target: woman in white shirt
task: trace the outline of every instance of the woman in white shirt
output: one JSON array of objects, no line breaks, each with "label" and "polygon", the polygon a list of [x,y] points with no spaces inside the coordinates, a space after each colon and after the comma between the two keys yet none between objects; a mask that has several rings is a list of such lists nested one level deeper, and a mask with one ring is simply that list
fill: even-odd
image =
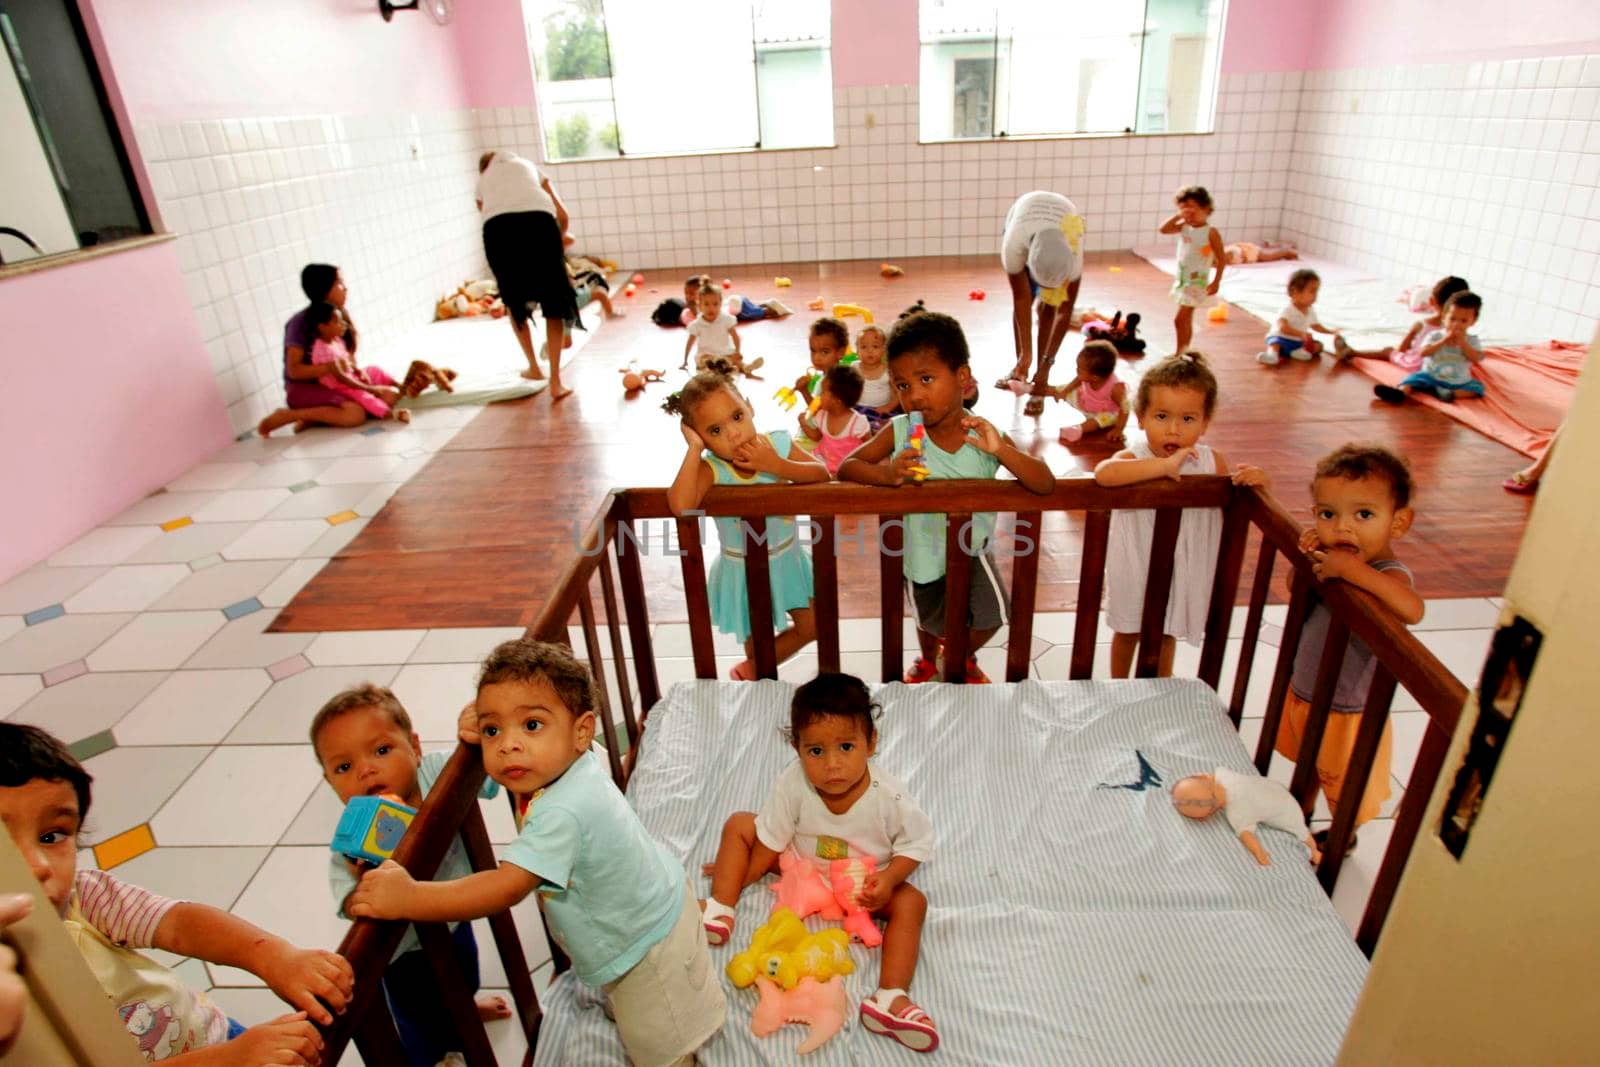
[{"label": "woman in white shirt", "polygon": [[1018,198],[1007,213],[1002,237],[1001,264],[1006,273],[1012,298],[1014,339],[1017,361],[1013,372],[996,382],[996,388],[1012,389],[1012,383],[1027,381],[1035,350],[1030,330],[1031,310],[1036,298],[1039,302],[1037,348],[1040,359],[1025,414],[1041,415],[1051,367],[1066,333],[1079,290],[1083,266],[1083,221],[1072,201],[1058,193],[1035,190]]},{"label": "woman in white shirt", "polygon": [[551,401],[560,401],[572,391],[561,384],[559,366],[564,344],[564,323],[577,321],[576,297],[566,268],[564,238],[570,218],[550,182],[531,161],[499,149],[480,157],[476,199],[483,218],[484,251],[529,366],[522,376],[536,380],[545,377],[537,361],[528,326],[532,305],[537,303],[546,321]]}]

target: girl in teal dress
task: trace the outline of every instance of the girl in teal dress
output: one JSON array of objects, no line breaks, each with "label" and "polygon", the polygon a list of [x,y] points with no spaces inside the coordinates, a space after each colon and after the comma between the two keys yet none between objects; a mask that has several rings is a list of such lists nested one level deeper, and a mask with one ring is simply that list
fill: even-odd
[{"label": "girl in teal dress", "polygon": [[[733,384],[726,361],[719,361],[694,375],[680,392],[669,398],[664,408],[682,418],[682,431],[689,450],[668,492],[669,507],[678,515],[697,508],[711,486],[825,482],[831,479],[827,469],[807,452],[793,444],[787,431],[760,433],[755,430],[750,405]],[[777,659],[781,663],[816,638],[812,606],[813,577],[809,556],[798,540],[794,519],[774,516],[767,519],[766,537]],[[707,590],[713,624],[744,643],[747,658],[730,670],[734,680],[754,680],[753,647],[745,570],[743,530],[737,517],[720,517],[716,520],[721,550],[710,569]]]}]

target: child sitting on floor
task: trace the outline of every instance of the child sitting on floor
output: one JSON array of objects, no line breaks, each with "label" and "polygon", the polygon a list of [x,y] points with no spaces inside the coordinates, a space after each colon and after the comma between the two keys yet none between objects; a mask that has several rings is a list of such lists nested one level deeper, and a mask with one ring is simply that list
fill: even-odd
[{"label": "child sitting on floor", "polygon": [[[1380,446],[1345,445],[1319,461],[1311,484],[1314,524],[1301,535],[1300,548],[1312,558],[1314,571],[1321,584],[1341,580],[1370,593],[1402,621],[1410,626],[1422,620],[1425,604],[1412,587],[1411,571],[1393,555],[1392,541],[1408,532],[1414,517],[1410,504],[1413,483],[1406,462]],[[1331,808],[1336,811],[1377,662],[1372,651],[1353,634],[1343,661],[1321,745],[1316,757],[1317,778]],[[1276,750],[1291,760],[1298,759],[1320,660],[1332,619],[1325,605],[1316,603],[1301,630],[1291,680],[1275,742]],[[1354,825],[1372,820],[1390,794],[1391,726],[1386,722]],[[1327,843],[1325,830],[1316,835],[1319,845]]]},{"label": "child sitting on floor", "polygon": [[[745,297],[729,295],[726,309],[741,323],[782,318],[792,314],[791,309],[776,299],[760,303],[754,302]],[[686,279],[684,286],[684,308],[680,317],[681,324],[687,327],[697,315],[698,292],[706,285],[714,285],[713,279],[708,274],[698,274]]]},{"label": "child sitting on floor", "polygon": [[1129,414],[1125,385],[1118,380],[1115,373],[1118,362],[1118,351],[1110,342],[1102,340],[1087,341],[1077,356],[1077,376],[1064,386],[1051,388],[1052,395],[1073,405],[1085,418],[1081,424],[1065,426],[1059,433],[1062,443],[1076,443],[1086,434],[1108,429],[1107,442],[1119,446],[1123,441],[1123,430]]},{"label": "child sitting on floor", "polygon": [[868,418],[872,433],[876,433],[888,418],[899,412],[899,403],[894,393],[887,365],[887,334],[880,325],[868,324],[858,333],[856,341],[858,359],[857,366],[863,381],[862,395],[855,408]]},{"label": "child sitting on floor", "polygon": [[1266,347],[1257,357],[1257,362],[1271,366],[1279,364],[1284,355],[1298,361],[1309,361],[1322,351],[1322,346],[1310,335],[1313,330],[1333,335],[1335,331],[1320,324],[1314,317],[1313,309],[1320,287],[1320,277],[1311,269],[1299,269],[1290,276],[1287,287],[1290,302],[1281,309],[1273,327],[1266,336]]},{"label": "child sitting on floor", "polygon": [[[840,480],[883,486],[916,486],[924,479],[993,478],[1002,464],[1030,491],[1044,495],[1054,489],[1055,477],[1042,461],[1022,451],[985,419],[967,414],[962,397],[972,380],[966,338],[957,320],[939,312],[918,311],[897,320],[888,340],[890,374],[904,411],[839,467]],[[908,685],[929,681],[940,672],[945,628],[946,516],[940,512],[905,516],[905,572],[916,611],[920,654],[903,678]],[[996,523],[993,512],[974,515],[962,539],[974,557],[968,610],[969,650],[965,670],[968,683],[987,683],[974,655],[1007,620],[1007,595],[989,544]],[[924,433],[920,451],[911,447],[911,412],[922,416]]]},{"label": "child sitting on floor", "polygon": [[[663,408],[679,417],[688,452],[668,492],[668,505],[676,516],[696,509],[712,485],[742,485],[828,482],[829,471],[793,442],[786,431],[756,432],[751,407],[734,385],[727,364],[714,363],[691,378],[682,391],[669,397]],[[813,578],[809,556],[799,541],[793,518],[769,517],[765,525],[772,613],[779,663],[816,638],[812,608]],[[733,680],[752,680],[756,677],[744,556],[744,525],[737,517],[720,517],[716,520],[721,551],[711,566],[707,586],[711,617],[717,627],[745,644],[747,658],[730,670]]]},{"label": "child sitting on floor", "polygon": [[[145,1061],[252,1067],[265,1063],[316,1064],[323,1043],[312,1021],[328,1026],[349,1002],[355,980],[347,960],[333,952],[299,948],[230,914],[207,905],[164,898],[96,869],[77,870],[79,834],[90,806],[92,778],[59,740],[35,726],[0,722],[0,817],[123,1023]],[[137,952],[149,948],[250,971],[298,1011],[247,1029],[231,1019],[204,993],[189,987],[175,971]]]},{"label": "child sitting on floor", "polygon": [[713,973],[699,909],[681,864],[649,835],[593,750],[598,699],[591,674],[565,647],[524,638],[502,643],[482,665],[475,702],[476,730],[462,729],[462,741],[481,745],[486,773],[511,792],[518,829],[498,868],[447,881],[417,882],[393,860],[365,873],[346,908],[352,916],[443,922],[471,920],[502,912],[537,891],[551,936],[570,958],[578,980],[602,992],[631,1062],[641,1067],[692,1062],[692,1054],[723,1026],[727,1002]]},{"label": "child sitting on floor", "polygon": [[399,398],[398,390],[374,384],[352,358],[343,340],[347,327],[338,308],[332,304],[324,302],[312,306],[308,315],[317,335],[310,354],[311,362],[329,370],[318,379],[318,384],[360,405],[372,417],[382,419],[392,415],[399,422],[410,422],[410,411],[394,407]]},{"label": "child sitting on floor", "polygon": [[[448,752],[421,753],[420,740],[404,707],[388,688],[367,684],[343,691],[329,700],[316,714],[310,728],[310,742],[325,779],[343,804],[358,796],[392,795],[413,808],[419,807],[448,761]],[[445,997],[414,930],[408,929],[382,977],[385,996],[411,1067],[432,1067],[465,1047],[443,1007]],[[364,867],[338,854],[329,854],[329,883],[341,917],[347,917],[346,903]],[[477,992],[479,975],[478,950],[470,922],[461,922],[450,934],[456,958],[470,990]],[[454,840],[434,876],[434,881],[446,881],[471,874],[471,865],[459,840]],[[485,996],[478,1000],[480,1016],[486,1020],[510,1017],[510,1007],[503,996]],[[470,706],[462,713],[461,733],[476,733],[476,714]],[[487,778],[479,796],[492,799],[499,792],[495,781]]]},{"label": "child sitting on floor", "polygon": [[700,351],[696,359],[697,369],[703,369],[711,359],[725,359],[738,372],[752,378],[758,377],[753,373],[765,360],[758,358],[747,365],[742,357],[735,319],[723,310],[719,290],[708,283],[703,285],[698,295],[699,317],[688,324],[688,334],[681,369],[687,369],[690,354],[698,343]]},{"label": "child sitting on floor", "polygon": [[1472,364],[1482,362],[1484,354],[1476,334],[1468,332],[1476,323],[1482,306],[1481,297],[1469,291],[1461,291],[1448,298],[1443,314],[1443,326],[1426,333],[1417,351],[1422,358],[1421,368],[1404,378],[1397,387],[1378,384],[1373,391],[1379,398],[1390,403],[1402,403],[1416,390],[1427,392],[1446,402],[1453,402],[1459,394],[1478,398],[1484,396],[1484,385],[1472,375]]},{"label": "child sitting on floor", "polygon": [[1398,347],[1386,347],[1376,350],[1357,350],[1349,346],[1342,335],[1336,334],[1334,340],[1336,356],[1340,359],[1360,358],[1388,360],[1410,372],[1421,368],[1422,358],[1418,351],[1422,338],[1434,329],[1441,328],[1443,324],[1443,308],[1456,293],[1469,291],[1469,284],[1458,276],[1448,276],[1436,282],[1431,292],[1424,318],[1413,324]]},{"label": "child sitting on floor", "polygon": [[1176,272],[1171,295],[1179,306],[1175,316],[1176,352],[1187,352],[1192,336],[1192,326],[1195,309],[1209,304],[1218,291],[1227,261],[1221,234],[1207,222],[1213,210],[1213,200],[1205,188],[1195,185],[1181,188],[1173,198],[1178,210],[1161,225],[1159,233],[1177,236]]},{"label": "child sitting on floor", "polygon": [[856,410],[863,390],[862,376],[855,366],[840,364],[833,367],[824,376],[815,419],[807,409],[799,414],[800,428],[807,438],[815,442],[814,455],[824,463],[830,474],[834,474],[844,459],[869,437],[870,429],[868,418]]},{"label": "child sitting on floor", "polygon": [[[1139,384],[1133,411],[1147,439],[1099,463],[1094,478],[1103,486],[1123,486],[1187,475],[1230,474],[1225,456],[1199,441],[1208,428],[1217,404],[1217,382],[1203,356],[1196,351],[1165,359],[1144,375]],[[1139,642],[1155,521],[1154,509],[1120,509],[1112,512],[1105,576],[1107,622],[1112,627],[1111,672],[1114,678],[1128,678]],[[1158,676],[1170,677],[1177,638],[1196,643],[1203,636],[1221,535],[1221,510],[1213,508],[1183,510],[1172,563],[1171,585],[1158,660]],[[1266,475],[1258,468],[1241,464],[1232,481],[1240,485],[1266,485]]]},{"label": "child sitting on floor", "polygon": [[705,901],[703,920],[708,939],[719,946],[732,938],[734,909],[744,888],[779,868],[778,859],[791,846],[827,878],[831,860],[870,855],[878,871],[866,879],[859,902],[863,909],[885,921],[878,990],[860,1003],[863,1026],[919,1052],[932,1052],[940,1040],[934,1021],[907,996],[918,959],[927,898],[906,879],[932,855],[932,824],[901,783],[870,764],[878,738],[875,719],[879,711],[863,681],[850,675],[825,673],[799,687],[793,696],[788,739],[800,757],[780,774],[759,813],[736,812],[726,822],[715,861],[702,870],[712,878],[712,896]]}]

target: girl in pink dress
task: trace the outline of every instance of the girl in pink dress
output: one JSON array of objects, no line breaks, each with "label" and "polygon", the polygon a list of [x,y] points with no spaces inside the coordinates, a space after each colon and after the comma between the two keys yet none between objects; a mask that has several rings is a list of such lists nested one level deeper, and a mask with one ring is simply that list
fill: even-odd
[{"label": "girl in pink dress", "polygon": [[808,410],[799,415],[800,429],[815,445],[814,454],[833,475],[845,458],[865,441],[871,433],[867,417],[854,409],[861,397],[864,386],[862,376],[854,365],[840,363],[830,368],[824,376],[814,415]]},{"label": "girl in pink dress", "polygon": [[365,372],[355,364],[343,340],[345,324],[337,308],[330,304],[313,305],[310,316],[318,337],[311,349],[311,362],[315,365],[328,367],[329,371],[318,379],[318,384],[358,404],[374,418],[392,417],[401,422],[410,422],[410,412],[393,406],[399,395],[396,389],[383,387],[389,383],[377,383],[369,380]]},{"label": "girl in pink dress", "polygon": [[1068,401],[1085,416],[1081,424],[1065,426],[1060,433],[1062,443],[1076,443],[1086,435],[1108,429],[1107,442],[1116,445],[1123,443],[1123,431],[1129,412],[1125,386],[1115,376],[1118,352],[1110,342],[1102,340],[1086,342],[1078,356],[1076,377],[1064,386],[1050,390],[1055,399]]}]

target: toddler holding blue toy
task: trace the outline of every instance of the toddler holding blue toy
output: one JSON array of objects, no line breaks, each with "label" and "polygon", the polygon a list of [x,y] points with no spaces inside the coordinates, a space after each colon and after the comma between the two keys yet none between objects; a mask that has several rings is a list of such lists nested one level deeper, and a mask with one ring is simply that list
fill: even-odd
[{"label": "toddler holding blue toy", "polygon": [[[827,468],[791,439],[787,431],[757,432],[751,407],[733,383],[730,365],[715,360],[666,401],[663,409],[680,417],[688,452],[668,491],[668,504],[677,516],[696,509],[712,486],[826,482],[831,479]],[[765,526],[772,608],[779,663],[816,638],[812,607],[813,579],[810,557],[799,542],[793,518],[771,516]],[[716,518],[721,552],[710,568],[707,590],[713,624],[745,644],[747,659],[733,667],[729,676],[735,680],[754,680],[752,632],[744,563],[744,530],[738,517]]]}]

